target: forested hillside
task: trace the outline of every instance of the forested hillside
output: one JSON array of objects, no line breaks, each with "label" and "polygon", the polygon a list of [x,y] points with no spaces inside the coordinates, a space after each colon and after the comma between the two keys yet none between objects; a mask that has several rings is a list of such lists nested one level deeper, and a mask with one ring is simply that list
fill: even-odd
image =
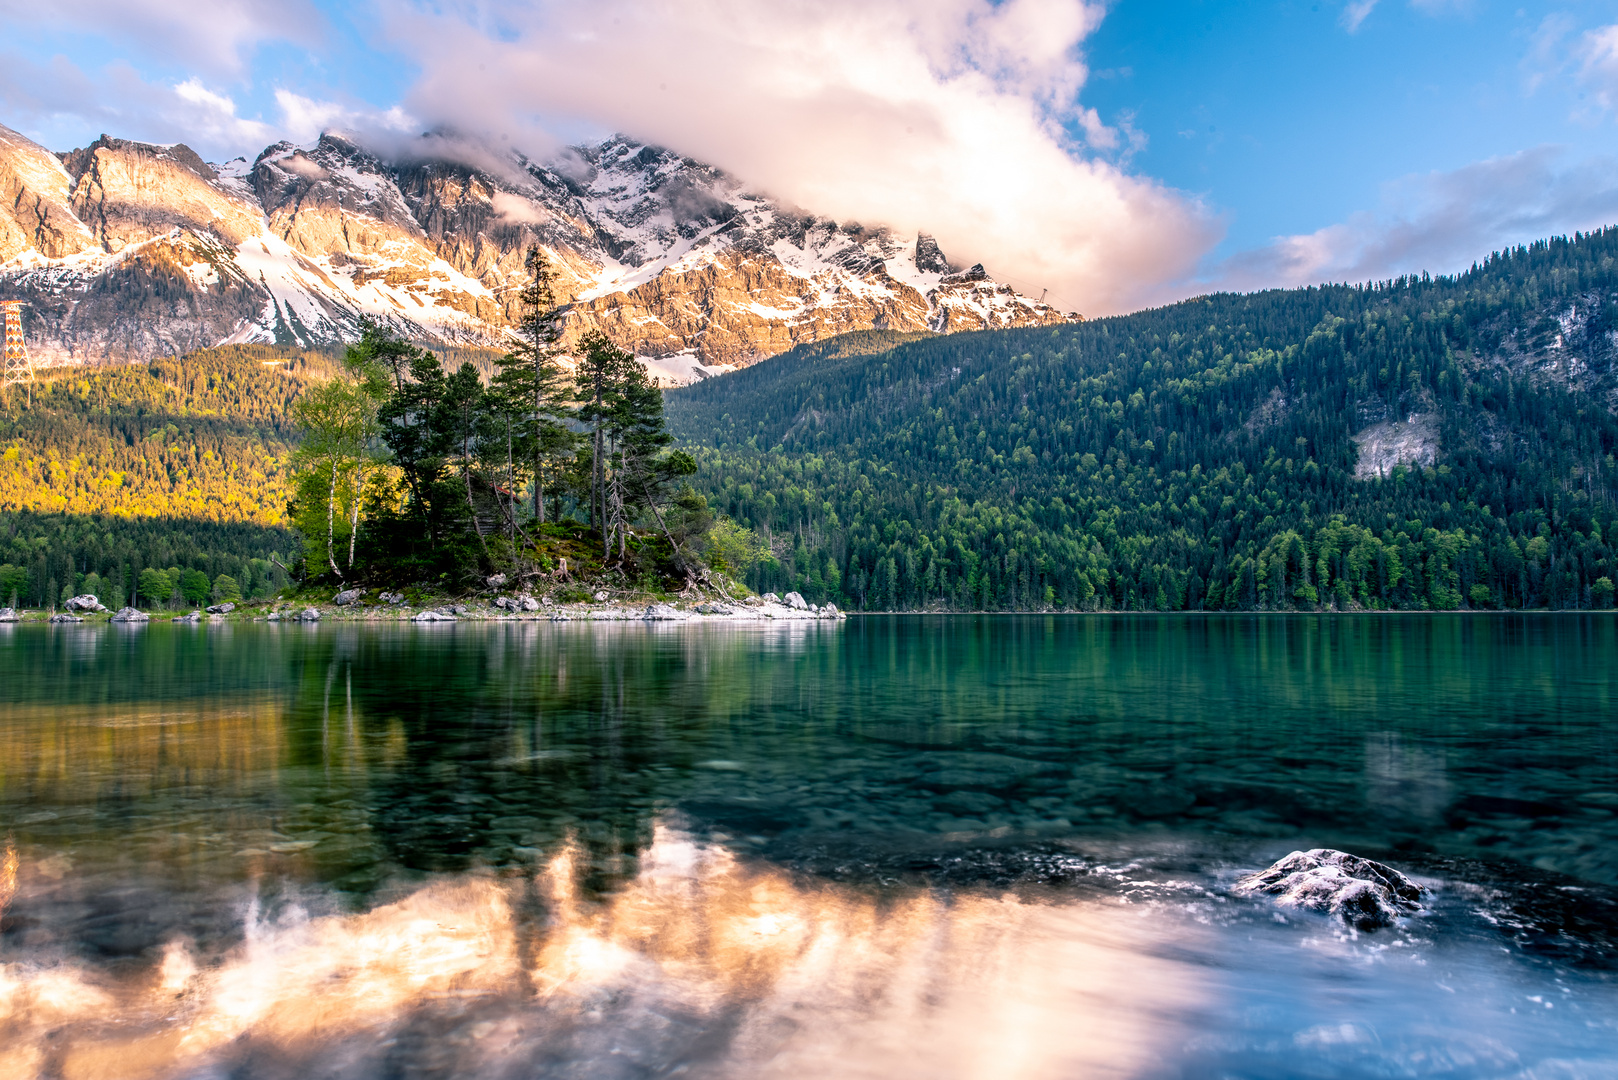
[{"label": "forested hillside", "polygon": [[1379,284],[1213,296],[1089,324],[902,341],[874,333],[808,347],[668,395],[670,424],[699,457],[699,479],[714,506],[768,535],[778,558],[754,570],[754,584],[875,609],[1222,609],[1609,606],[1612,600],[1615,450],[1618,424],[1609,410],[1618,324],[1618,230],[1507,251],[1455,278],[1407,278]]},{"label": "forested hillside", "polygon": [[[139,573],[154,568],[171,575],[175,603],[210,596],[220,574],[244,595],[266,595],[289,580],[275,562],[294,563],[300,542],[285,525],[288,498],[287,469],[295,429],[287,410],[311,380],[327,377],[337,369],[337,350],[291,352],[271,346],[235,346],[132,366],[46,370],[30,392],[14,387],[0,399],[0,603],[45,607],[86,588],[108,600],[134,601]],[[485,350],[448,350],[455,361],[469,360],[488,372],[492,354]],[[189,593],[179,583],[189,573]]]}]

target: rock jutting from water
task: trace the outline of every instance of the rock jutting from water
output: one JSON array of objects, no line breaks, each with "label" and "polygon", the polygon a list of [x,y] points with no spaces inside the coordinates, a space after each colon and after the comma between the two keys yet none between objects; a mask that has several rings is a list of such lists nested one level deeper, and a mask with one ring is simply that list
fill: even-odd
[{"label": "rock jutting from water", "polygon": [[1426,889],[1390,867],[1337,850],[1324,848],[1293,852],[1264,870],[1244,877],[1233,890],[1239,895],[1273,895],[1282,906],[1330,914],[1355,929],[1368,930],[1393,925],[1397,919],[1419,913]]},{"label": "rock jutting from water", "polygon": [[85,594],[69,598],[63,605],[68,613],[88,612],[104,612],[108,610],[99,600],[97,596],[90,594]]},{"label": "rock jutting from water", "polygon": [[144,623],[149,621],[149,615],[134,608],[126,606],[120,609],[111,617],[111,621],[125,623]]}]

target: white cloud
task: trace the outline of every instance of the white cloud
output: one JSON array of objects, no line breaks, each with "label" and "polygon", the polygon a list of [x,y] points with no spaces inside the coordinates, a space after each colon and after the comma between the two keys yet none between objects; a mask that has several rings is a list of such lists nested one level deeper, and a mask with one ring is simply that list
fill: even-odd
[{"label": "white cloud", "polygon": [[1582,37],[1575,51],[1579,66],[1578,77],[1590,90],[1603,110],[1612,111],[1618,107],[1618,25],[1610,25],[1587,31]]},{"label": "white cloud", "polygon": [[162,143],[183,141],[206,154],[231,156],[251,146],[255,153],[278,129],[263,122],[238,116],[235,101],[194,77],[177,84],[148,81],[127,64],[116,63],[91,76],[60,56],[41,64],[21,55],[0,55],[0,107],[4,107],[8,123],[20,127],[46,144],[63,150],[52,133],[68,130],[76,142],[87,131],[103,131],[120,136]]},{"label": "white cloud", "polygon": [[1307,285],[1328,282],[1379,280],[1415,271],[1455,272],[1505,246],[1618,222],[1618,161],[1601,156],[1572,160],[1567,147],[1543,146],[1507,156],[1474,163],[1456,170],[1408,177],[1386,186],[1381,210],[1358,213],[1344,222],[1311,233],[1278,238],[1266,247],[1226,259],[1193,286],[1236,290]]},{"label": "white cloud", "polygon": [[326,22],[309,0],[209,0],[205,5],[183,0],[0,0],[0,13],[10,25],[40,25],[56,33],[66,30],[99,36],[185,68],[215,73],[236,73],[242,68],[246,54],[265,41],[278,40],[314,46],[319,40]]},{"label": "white cloud", "polygon": [[1345,7],[1340,16],[1340,22],[1349,33],[1355,33],[1378,4],[1378,0],[1352,0]]},{"label": "white cloud", "polygon": [[[1094,150],[1128,152],[1139,136],[1107,125],[1076,101],[1088,73],[1078,49],[1102,18],[1101,6],[1072,0],[729,0],[537,0],[521,8],[385,9],[387,34],[423,71],[407,102],[412,115],[471,133],[507,132],[530,143],[555,141],[547,117],[568,117],[658,143],[713,163],[784,200],[840,220],[932,232],[956,261],[982,261],[995,273],[1050,292],[1054,300],[1092,314],[1128,310],[1164,280],[1184,277],[1218,238],[1219,226],[1197,201],[1094,155]],[[1064,134],[1062,124],[1075,123],[1092,149],[1088,156]]]}]

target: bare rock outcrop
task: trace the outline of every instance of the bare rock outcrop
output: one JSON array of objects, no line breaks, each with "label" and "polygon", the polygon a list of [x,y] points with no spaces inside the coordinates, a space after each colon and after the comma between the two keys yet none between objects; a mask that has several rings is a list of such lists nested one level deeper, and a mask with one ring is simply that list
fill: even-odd
[{"label": "bare rock outcrop", "polygon": [[1333,915],[1355,929],[1368,930],[1393,925],[1397,919],[1419,913],[1425,888],[1388,866],[1333,849],[1314,849],[1307,851],[1295,851],[1263,871],[1244,877],[1233,890],[1239,895],[1272,895],[1281,906]]},{"label": "bare rock outcrop", "polygon": [[867,329],[940,332],[1060,323],[1079,319],[994,282],[981,265],[959,272],[926,234],[907,241],[880,227],[831,221],[775,203],[712,166],[619,136],[536,163],[512,151],[432,133],[386,157],[338,132],[326,132],[310,147],[277,142],[249,161],[209,165],[184,145],[158,146],[105,136],[60,158],[11,130],[0,128],[0,296],[30,301],[25,327],[35,358],[47,363],[141,359],[237,341],[309,346],[355,340],[362,318],[380,319],[416,340],[501,347],[514,324],[525,253],[536,243],[549,251],[565,310],[564,348],[590,329],[604,329],[668,382],[683,382],[839,334]]}]

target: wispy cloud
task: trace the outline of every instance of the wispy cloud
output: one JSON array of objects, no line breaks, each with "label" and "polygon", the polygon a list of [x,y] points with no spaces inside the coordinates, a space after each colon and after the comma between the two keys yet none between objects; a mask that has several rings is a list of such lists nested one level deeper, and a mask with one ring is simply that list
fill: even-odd
[{"label": "wispy cloud", "polygon": [[285,41],[303,45],[316,45],[325,29],[325,19],[309,0],[208,0],[204,5],[188,0],[2,0],[0,10],[9,25],[39,25],[54,32],[71,31],[99,36],[137,52],[196,71],[217,75],[240,73],[251,51],[267,41]]},{"label": "wispy cloud", "polygon": [[1304,285],[1332,281],[1368,281],[1419,271],[1454,272],[1502,247],[1548,236],[1618,223],[1618,160],[1606,157],[1574,158],[1568,147],[1540,146],[1520,153],[1479,162],[1455,170],[1408,177],[1387,186],[1381,209],[1356,214],[1345,221],[1307,234],[1280,237],[1267,246],[1223,260],[1197,283],[1198,287],[1240,290]]},{"label": "wispy cloud", "polygon": [[1361,26],[1377,5],[1378,0],[1352,0],[1344,8],[1339,18],[1340,24],[1351,34],[1357,32]]},{"label": "wispy cloud", "polygon": [[1088,74],[1080,48],[1102,19],[1102,8],[1074,0],[608,0],[584,6],[565,0],[538,0],[522,8],[391,9],[385,21],[390,41],[423,70],[407,103],[412,114],[465,131],[500,132],[539,143],[554,133],[546,117],[581,118],[603,132],[620,131],[710,161],[782,199],[837,219],[934,232],[952,259],[976,261],[1085,312],[1118,312],[1139,303],[1156,282],[1185,275],[1218,238],[1219,225],[1197,201],[1126,169],[1118,161],[1139,138],[1082,107],[1077,100]]}]

